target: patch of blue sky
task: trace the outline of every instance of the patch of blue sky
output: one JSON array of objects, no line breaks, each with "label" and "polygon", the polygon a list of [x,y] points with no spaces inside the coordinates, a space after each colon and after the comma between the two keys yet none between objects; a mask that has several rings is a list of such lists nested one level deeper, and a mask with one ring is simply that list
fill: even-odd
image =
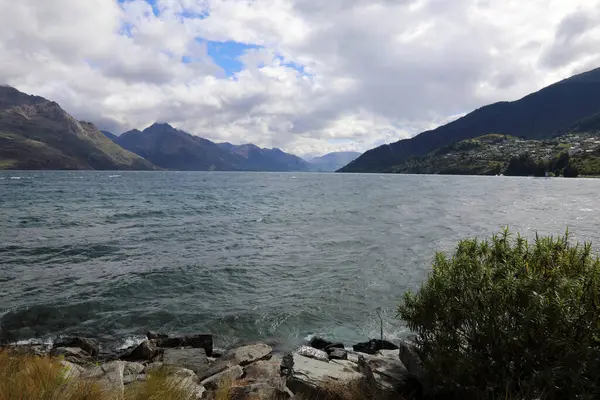
[{"label": "patch of blue sky", "polygon": [[206,44],[208,57],[209,55],[216,64],[223,68],[227,76],[230,77],[244,69],[244,65],[240,58],[241,55],[250,50],[262,48],[261,46],[231,41],[220,42],[216,41],[205,41],[199,38],[198,41]]}]

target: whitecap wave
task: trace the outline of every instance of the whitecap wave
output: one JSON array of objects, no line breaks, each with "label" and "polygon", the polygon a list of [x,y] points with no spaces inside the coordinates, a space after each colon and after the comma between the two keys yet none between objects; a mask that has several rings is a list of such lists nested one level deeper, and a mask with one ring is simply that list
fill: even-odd
[{"label": "whitecap wave", "polygon": [[109,178],[112,178],[121,177],[121,175],[109,175]]},{"label": "whitecap wave", "polygon": [[21,180],[22,178],[18,176],[11,176],[10,179],[13,180]]},{"label": "whitecap wave", "polygon": [[128,337],[122,340],[117,344],[116,349],[119,350],[124,350],[138,345],[148,338],[145,336],[131,336],[133,337]]}]

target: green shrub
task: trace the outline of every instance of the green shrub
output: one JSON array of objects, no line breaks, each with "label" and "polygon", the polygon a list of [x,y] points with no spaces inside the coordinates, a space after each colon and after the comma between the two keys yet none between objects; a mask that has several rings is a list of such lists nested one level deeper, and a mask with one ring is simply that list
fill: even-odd
[{"label": "green shrub", "polygon": [[569,245],[568,236],[538,238],[531,244],[519,235],[513,240],[507,230],[487,242],[470,239],[461,241],[451,259],[438,252],[428,279],[416,294],[407,293],[399,308],[399,315],[417,335],[416,340],[431,386],[445,392],[466,393],[475,398],[506,398],[583,399],[600,398],[600,261],[591,254],[591,245]]}]

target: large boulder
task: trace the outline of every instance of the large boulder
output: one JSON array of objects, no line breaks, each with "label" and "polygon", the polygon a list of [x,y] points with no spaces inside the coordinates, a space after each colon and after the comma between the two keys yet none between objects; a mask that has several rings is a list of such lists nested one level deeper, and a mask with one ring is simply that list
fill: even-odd
[{"label": "large boulder", "polygon": [[248,345],[227,351],[224,355],[215,361],[206,372],[199,374],[199,378],[202,380],[219,373],[234,366],[245,366],[254,362],[271,358],[272,354],[272,348],[268,345],[259,343],[259,344]]},{"label": "large boulder", "polygon": [[293,372],[288,378],[287,385],[294,394],[301,395],[311,398],[317,395],[332,382],[351,385],[355,384],[360,385],[365,380],[365,376],[358,371],[358,366],[353,362],[342,360],[336,360],[328,362],[321,361],[294,353],[293,356]]},{"label": "large boulder", "polygon": [[190,370],[199,375],[204,374],[209,368],[209,361],[205,351],[203,348],[185,348],[181,349],[165,349],[162,358],[163,365],[183,367]]},{"label": "large boulder", "polygon": [[126,363],[121,361],[114,361],[88,369],[81,373],[81,379],[91,379],[97,382],[103,390],[110,393],[115,393],[120,398],[122,398],[124,394],[124,385],[123,376]]},{"label": "large boulder", "polygon": [[80,348],[89,354],[90,356],[95,357],[99,354],[99,347],[98,342],[92,339],[83,338],[79,337],[68,337],[66,338],[62,338],[54,344],[54,348],[72,348],[76,347]]}]

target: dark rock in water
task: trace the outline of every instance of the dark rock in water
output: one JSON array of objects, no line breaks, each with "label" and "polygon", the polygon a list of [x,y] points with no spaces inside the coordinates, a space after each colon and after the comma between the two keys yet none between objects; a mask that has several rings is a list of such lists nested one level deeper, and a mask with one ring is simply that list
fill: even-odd
[{"label": "dark rock in water", "polygon": [[328,353],[329,353],[335,349],[344,349],[345,347],[343,343],[334,343],[332,344],[327,346],[323,349]]},{"label": "dark rock in water", "polygon": [[162,359],[164,365],[167,365],[183,367],[188,369],[199,375],[203,374],[209,369],[209,362],[205,350],[201,348],[187,348],[185,349],[165,349]]},{"label": "dark rock in water", "polygon": [[205,351],[207,356],[211,358],[213,351],[213,339],[212,335],[208,334],[197,334],[197,335],[177,337],[173,337],[161,338],[157,340],[157,346],[165,348],[170,348],[185,347],[187,346],[195,348],[203,348]]},{"label": "dark rock in water", "polygon": [[346,350],[344,349],[336,348],[332,348],[330,353],[328,350],[329,359],[334,360],[345,360],[348,358],[348,354]]},{"label": "dark rock in water", "polygon": [[167,334],[157,333],[153,331],[148,331],[146,335],[148,339],[152,340],[157,339],[164,339],[168,338],[168,336]]},{"label": "dark rock in water", "polygon": [[353,346],[354,351],[369,354],[375,354],[381,350],[397,350],[400,348],[395,344],[385,340],[373,339],[368,342],[359,343]]},{"label": "dark rock in water", "polygon": [[322,338],[319,337],[315,337],[310,340],[309,345],[314,348],[321,350],[323,350],[327,347],[333,345],[334,343]]},{"label": "dark rock in water", "polygon": [[147,361],[151,360],[159,354],[159,349],[157,349],[155,340],[145,340],[132,350],[127,352],[119,357],[120,359],[134,361]]},{"label": "dark rock in water", "polygon": [[63,338],[58,342],[54,344],[54,348],[70,348],[77,347],[85,351],[93,357],[97,356],[99,352],[99,348],[98,343],[94,340],[85,338],[77,337],[72,337],[68,338]]}]

